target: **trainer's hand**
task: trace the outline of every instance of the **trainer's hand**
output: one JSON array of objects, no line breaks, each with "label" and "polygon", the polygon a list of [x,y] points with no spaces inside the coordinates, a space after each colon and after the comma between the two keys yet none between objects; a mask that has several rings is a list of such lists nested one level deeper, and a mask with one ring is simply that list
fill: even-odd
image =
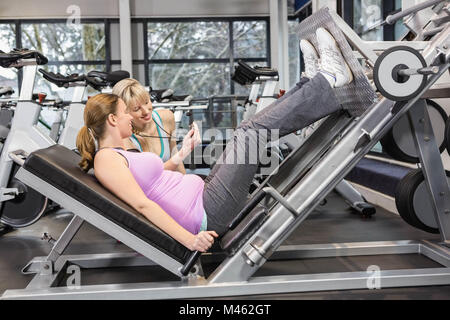
[{"label": "trainer's hand", "polygon": [[195,251],[206,252],[212,246],[214,242],[214,238],[218,238],[218,234],[214,231],[201,231],[201,232],[194,236],[194,237],[190,245],[189,244],[189,248],[191,251]]},{"label": "trainer's hand", "polygon": [[193,121],[191,130],[188,133],[184,138],[181,150],[182,151],[184,156],[187,156],[195,147],[201,143],[201,140],[198,125],[194,122]]},{"label": "trainer's hand", "polygon": [[190,130],[186,135],[183,140],[182,146],[180,150],[171,158],[174,163],[177,164],[181,163],[192,151],[195,147],[201,143],[201,139],[199,130],[197,125],[194,121]]}]

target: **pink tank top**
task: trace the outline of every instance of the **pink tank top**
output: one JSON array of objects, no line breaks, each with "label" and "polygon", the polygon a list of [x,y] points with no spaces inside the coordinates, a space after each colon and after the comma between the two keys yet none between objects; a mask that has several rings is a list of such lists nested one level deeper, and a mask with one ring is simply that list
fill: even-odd
[{"label": "pink tank top", "polygon": [[137,182],[148,198],[156,203],[168,214],[183,227],[190,232],[194,234],[199,233],[204,215],[203,198],[204,181],[199,176],[191,174],[184,175],[178,172],[163,169],[163,162],[159,156],[150,152],[131,152],[118,149],[114,149],[127,159],[129,168]]}]

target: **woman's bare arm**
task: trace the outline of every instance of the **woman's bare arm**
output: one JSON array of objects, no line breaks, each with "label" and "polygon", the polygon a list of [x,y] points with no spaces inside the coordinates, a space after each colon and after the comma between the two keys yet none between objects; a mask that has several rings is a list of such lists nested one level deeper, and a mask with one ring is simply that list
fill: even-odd
[{"label": "woman's bare arm", "polygon": [[[170,153],[171,157],[175,155],[178,151],[176,143],[175,134],[175,120],[173,112],[169,110],[158,110],[158,114],[159,113],[163,122],[163,125],[170,134],[171,138],[169,139]],[[173,163],[169,163],[166,169],[174,171],[178,171],[183,174],[187,173],[186,172],[183,162],[178,165],[174,165]]]}]

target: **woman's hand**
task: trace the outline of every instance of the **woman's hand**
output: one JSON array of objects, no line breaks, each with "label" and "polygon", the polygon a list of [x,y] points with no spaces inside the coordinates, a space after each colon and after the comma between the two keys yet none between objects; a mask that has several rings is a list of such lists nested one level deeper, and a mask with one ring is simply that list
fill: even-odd
[{"label": "woman's hand", "polygon": [[171,158],[174,163],[178,165],[180,163],[190,154],[195,147],[201,143],[201,139],[198,127],[196,123],[194,122],[191,129],[184,138],[183,141],[181,149]]},{"label": "woman's hand", "polygon": [[214,241],[214,237],[218,238],[218,234],[214,231],[202,231],[196,235],[194,235],[194,237],[188,247],[191,251],[196,251],[205,252],[213,245]]},{"label": "woman's hand", "polygon": [[185,157],[190,154],[195,147],[201,143],[201,140],[199,130],[197,125],[194,121],[192,124],[192,128],[191,129],[185,137],[184,137],[181,150],[179,150],[183,152],[183,156],[185,156]]}]

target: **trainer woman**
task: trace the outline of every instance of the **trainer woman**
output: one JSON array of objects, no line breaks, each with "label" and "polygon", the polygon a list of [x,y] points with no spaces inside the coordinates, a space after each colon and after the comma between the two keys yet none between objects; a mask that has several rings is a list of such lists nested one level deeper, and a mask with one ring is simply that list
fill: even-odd
[{"label": "trainer woman", "polygon": [[[176,139],[172,138],[175,131],[175,122],[173,112],[167,109],[153,110],[152,103],[148,92],[136,79],[124,79],[117,83],[113,88],[112,93],[120,97],[126,103],[128,112],[133,118],[133,123],[134,133],[124,141],[126,149],[136,148],[140,151],[147,152],[152,152],[158,155],[165,163],[173,155],[177,152]],[[186,173],[183,162],[173,169],[183,174]]]}]

